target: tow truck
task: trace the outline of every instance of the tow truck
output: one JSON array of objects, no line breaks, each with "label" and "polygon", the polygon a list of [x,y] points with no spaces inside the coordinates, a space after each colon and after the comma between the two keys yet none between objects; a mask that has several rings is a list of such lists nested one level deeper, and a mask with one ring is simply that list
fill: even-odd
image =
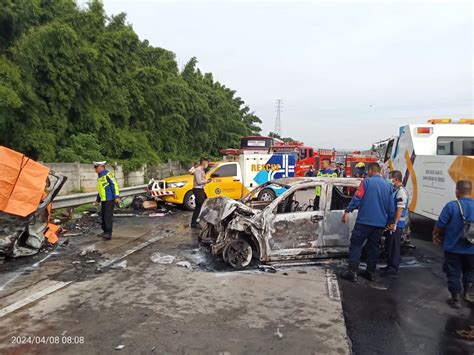
[{"label": "tow truck", "polygon": [[[295,158],[293,154],[266,153],[259,150],[245,149],[234,154],[228,154],[223,161],[210,163],[206,173],[206,178],[213,180],[205,186],[205,192],[208,197],[226,196],[232,199],[239,199],[258,186],[270,180],[295,176]],[[166,202],[184,206],[187,210],[193,210],[195,206],[195,199],[192,191],[193,185],[193,175],[187,174],[158,180],[150,180],[149,187],[154,196],[158,197]],[[257,197],[261,200],[272,200],[284,191],[275,185],[269,185],[267,189],[262,190]]]},{"label": "tow truck", "polygon": [[455,185],[457,181],[462,180],[474,181],[474,119],[461,119],[457,120],[441,118],[443,119],[430,119],[426,124],[410,124],[400,128],[398,136],[388,139],[385,145],[384,163],[382,172],[386,178],[390,171],[397,170],[401,171],[404,177],[403,182],[409,195],[409,211],[432,220],[437,220],[445,203],[455,199]]}]

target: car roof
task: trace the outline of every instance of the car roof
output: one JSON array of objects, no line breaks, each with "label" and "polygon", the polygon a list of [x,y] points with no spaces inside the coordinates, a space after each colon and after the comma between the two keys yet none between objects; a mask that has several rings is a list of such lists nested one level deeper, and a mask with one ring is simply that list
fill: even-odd
[{"label": "car roof", "polygon": [[270,181],[282,185],[292,186],[297,185],[302,183],[313,182],[329,182],[337,184],[343,184],[350,183],[359,182],[363,179],[357,178],[343,178],[321,177],[292,177],[288,178],[282,178]]}]

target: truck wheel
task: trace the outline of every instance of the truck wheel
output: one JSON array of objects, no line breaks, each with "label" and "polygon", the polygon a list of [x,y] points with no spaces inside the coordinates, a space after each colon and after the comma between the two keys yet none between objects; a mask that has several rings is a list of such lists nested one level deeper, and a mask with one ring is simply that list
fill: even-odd
[{"label": "truck wheel", "polygon": [[253,255],[253,251],[251,246],[248,242],[244,240],[239,238],[234,240],[228,244],[225,248],[223,252],[223,259],[229,263],[233,268],[240,269],[247,267],[251,263]]},{"label": "truck wheel", "polygon": [[183,203],[185,208],[190,211],[192,211],[195,209],[196,205],[195,201],[195,197],[192,191],[193,190],[189,191],[185,194]]},{"label": "truck wheel", "polygon": [[259,193],[258,198],[259,201],[264,201],[269,202],[273,201],[276,197],[276,195],[274,191],[270,189],[264,189]]}]

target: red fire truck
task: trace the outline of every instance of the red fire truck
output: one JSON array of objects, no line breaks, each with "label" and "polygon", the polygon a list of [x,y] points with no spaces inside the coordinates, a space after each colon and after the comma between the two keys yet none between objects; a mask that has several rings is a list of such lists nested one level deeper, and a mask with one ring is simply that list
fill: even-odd
[{"label": "red fire truck", "polygon": [[333,162],[344,163],[347,177],[352,177],[356,170],[356,165],[361,162],[365,164],[366,171],[369,163],[378,161],[376,157],[371,151],[337,151],[334,149],[319,149],[317,150],[298,141],[286,142],[276,138],[259,136],[241,137],[241,145],[240,149],[224,149],[219,152],[225,156],[233,156],[238,155],[245,151],[249,151],[269,153],[269,152],[289,154],[294,155],[296,164],[295,169],[295,176],[304,176],[312,165],[316,171],[321,169],[323,159],[329,159]]}]

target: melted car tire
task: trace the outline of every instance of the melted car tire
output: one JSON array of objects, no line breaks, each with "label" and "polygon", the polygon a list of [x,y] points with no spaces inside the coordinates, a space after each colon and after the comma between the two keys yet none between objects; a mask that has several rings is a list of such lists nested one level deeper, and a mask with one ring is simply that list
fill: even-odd
[{"label": "melted car tire", "polygon": [[[276,197],[276,195],[274,191],[270,189],[266,188],[259,193],[258,198],[259,201],[265,201],[269,202],[273,201]],[[268,196],[268,198],[265,198],[265,196]]]},{"label": "melted car tire", "polygon": [[[191,190],[187,192],[184,197],[183,204],[186,210],[191,211],[193,211],[195,207],[195,202],[194,195],[192,190]],[[191,205],[191,203],[194,203],[194,205]],[[194,200],[194,202],[190,202]]]},{"label": "melted car tire", "polygon": [[244,268],[251,264],[253,256],[253,251],[252,247],[246,240],[238,238],[232,241],[224,248],[223,255],[223,259],[229,263],[233,268],[240,269]]}]

